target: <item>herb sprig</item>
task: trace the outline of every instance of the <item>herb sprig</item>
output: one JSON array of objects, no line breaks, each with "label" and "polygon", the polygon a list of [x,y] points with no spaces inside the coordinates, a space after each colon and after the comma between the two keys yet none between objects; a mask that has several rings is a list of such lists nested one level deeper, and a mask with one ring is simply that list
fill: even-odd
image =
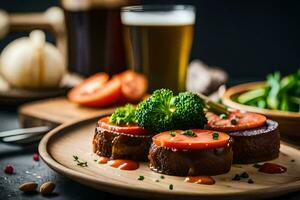
[{"label": "herb sprig", "polygon": [[73,156],[74,160],[77,164],[79,166],[84,167],[88,167],[87,161],[80,160],[78,156],[74,155]]}]

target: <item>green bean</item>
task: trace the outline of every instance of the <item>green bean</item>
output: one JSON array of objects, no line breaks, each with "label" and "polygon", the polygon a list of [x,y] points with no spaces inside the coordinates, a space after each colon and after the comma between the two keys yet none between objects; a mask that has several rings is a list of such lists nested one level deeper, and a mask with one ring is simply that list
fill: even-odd
[{"label": "green bean", "polygon": [[266,95],[267,93],[267,89],[265,88],[257,88],[259,89],[255,89],[244,93],[240,95],[237,99],[238,102],[242,104],[247,104],[245,103],[249,102],[254,99],[260,98]]},{"label": "green bean", "polygon": [[233,100],[239,103],[257,107],[262,108],[266,108],[276,110],[289,111],[300,112],[300,67],[297,72],[282,78],[279,72],[276,72],[267,76],[267,86],[253,89],[239,95],[234,98]]}]

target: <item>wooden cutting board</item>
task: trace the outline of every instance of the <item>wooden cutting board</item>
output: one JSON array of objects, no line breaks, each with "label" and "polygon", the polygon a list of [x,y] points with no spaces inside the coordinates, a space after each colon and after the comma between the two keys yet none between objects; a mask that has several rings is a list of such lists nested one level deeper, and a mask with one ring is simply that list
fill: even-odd
[{"label": "wooden cutting board", "polygon": [[43,100],[25,104],[19,108],[19,119],[21,127],[30,127],[46,125],[48,126],[55,127],[61,124],[67,123],[76,120],[84,119],[112,112],[115,108],[92,108],[82,107],[75,104],[69,101],[64,97],[58,97],[60,98],[55,98]]}]

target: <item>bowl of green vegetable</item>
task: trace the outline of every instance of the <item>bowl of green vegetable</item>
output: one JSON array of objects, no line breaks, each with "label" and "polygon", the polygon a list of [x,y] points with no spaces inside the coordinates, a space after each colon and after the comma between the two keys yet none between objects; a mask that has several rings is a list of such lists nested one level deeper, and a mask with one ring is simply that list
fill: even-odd
[{"label": "bowl of green vegetable", "polygon": [[267,76],[267,80],[263,82],[254,82],[237,85],[232,87],[227,90],[222,98],[224,104],[232,108],[266,115],[267,117],[276,121],[280,124],[280,131],[282,136],[285,137],[300,140],[300,68],[297,72],[281,78],[280,72],[276,72]]}]

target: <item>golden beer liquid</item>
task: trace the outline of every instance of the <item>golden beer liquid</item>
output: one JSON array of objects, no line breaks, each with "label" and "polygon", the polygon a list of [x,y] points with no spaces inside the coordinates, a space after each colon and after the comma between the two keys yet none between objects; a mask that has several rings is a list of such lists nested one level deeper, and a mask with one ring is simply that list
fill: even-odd
[{"label": "golden beer liquid", "polygon": [[176,92],[184,91],[186,84],[186,74],[193,37],[194,29],[193,24],[183,25],[132,25],[124,24],[125,47],[128,64],[131,69],[146,75],[149,81],[149,92],[159,88],[168,88]]}]

